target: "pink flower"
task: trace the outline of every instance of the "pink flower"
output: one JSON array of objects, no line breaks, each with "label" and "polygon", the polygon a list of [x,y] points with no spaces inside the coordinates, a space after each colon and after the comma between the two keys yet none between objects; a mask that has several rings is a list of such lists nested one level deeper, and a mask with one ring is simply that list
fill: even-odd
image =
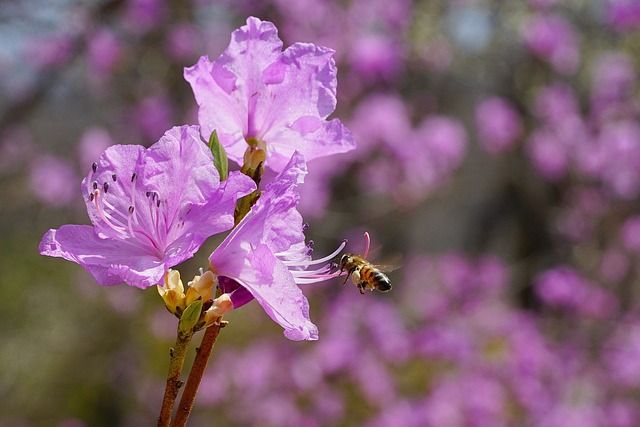
[{"label": "pink flower", "polygon": [[480,141],[484,149],[492,154],[498,154],[506,151],[512,147],[514,143],[523,133],[523,126],[521,118],[515,108],[508,100],[497,97],[492,97],[482,101],[476,109],[475,116],[476,125],[478,129]]},{"label": "pink flower", "polygon": [[233,227],[233,215],[237,198],[253,191],[256,187],[249,178],[239,173],[233,173],[221,183],[211,153],[201,140],[197,126],[183,126],[171,129],[155,144],[148,149],[135,145],[118,145],[108,148],[96,163],[82,183],[87,210],[93,225],[64,225],[57,230],[51,229],[44,235],[39,248],[42,255],[61,257],[79,264],[92,274],[99,284],[107,286],[125,282],[134,287],[145,288],[159,283],[168,269],[191,257],[208,237]]},{"label": "pink flower", "polygon": [[[222,243],[214,250],[209,259],[212,269],[219,277],[221,290],[230,294],[234,310],[255,298],[271,318],[285,329],[284,335],[291,340],[314,340],[318,338],[318,328],[310,321],[308,301],[298,286],[327,279],[331,260],[343,249],[344,243],[333,254],[318,260],[311,261],[311,243],[305,244],[304,228],[301,215],[296,209],[299,197],[294,188],[302,182],[307,171],[304,157],[295,152],[289,163],[275,180],[267,186],[258,201],[251,210]],[[315,271],[307,270],[308,266],[325,263],[325,266]]]},{"label": "pink flower", "polygon": [[282,51],[282,42],[278,37],[276,28],[272,23],[249,17],[246,25],[233,32],[230,44],[223,54],[214,62],[203,56],[194,66],[185,69],[184,77],[191,84],[199,109],[199,120],[203,136],[207,139],[215,129],[230,158],[241,164],[249,143],[267,151],[266,165],[278,172],[282,170],[295,151],[299,151],[307,160],[348,151],[356,147],[351,133],[338,119],[326,120],[336,107],[336,67],[333,58],[334,52],[330,49],[305,43],[297,43]]},{"label": "pink flower", "polygon": [[32,190],[35,196],[42,202],[53,207],[61,207],[68,204],[73,200],[74,190],[70,183],[76,182],[77,177],[71,164],[65,160],[50,156],[42,156],[35,159],[31,165],[30,172],[30,182]]},{"label": "pink flower", "polygon": [[532,17],[526,24],[524,30],[524,38],[525,44],[530,51],[541,58],[545,60],[552,66],[554,70],[562,74],[573,74],[578,68],[580,59],[579,42],[574,27],[567,21],[559,15],[541,13]]}]

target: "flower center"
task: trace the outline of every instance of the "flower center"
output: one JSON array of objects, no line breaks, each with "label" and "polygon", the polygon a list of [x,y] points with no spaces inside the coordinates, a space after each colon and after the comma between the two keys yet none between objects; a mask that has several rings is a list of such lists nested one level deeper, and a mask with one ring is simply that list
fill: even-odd
[{"label": "flower center", "polygon": [[[160,209],[161,199],[158,193],[154,191],[146,191],[147,202],[141,202],[137,200],[136,195],[137,174],[133,173],[130,180],[131,184],[128,196],[123,185],[118,182],[117,174],[112,174],[101,183],[97,180],[90,180],[96,174],[98,166],[95,162],[87,180],[89,199],[94,205],[98,217],[102,224],[109,232],[110,237],[116,238],[156,256],[162,258],[166,244],[159,241],[165,239],[154,239],[155,235],[146,231],[151,225],[155,230],[160,229],[165,218]],[[114,206],[109,200],[119,196],[128,198],[128,209]],[[138,212],[141,208],[149,214],[141,217]],[[149,220],[152,224],[146,224]],[[120,188],[114,187],[119,184]]]}]

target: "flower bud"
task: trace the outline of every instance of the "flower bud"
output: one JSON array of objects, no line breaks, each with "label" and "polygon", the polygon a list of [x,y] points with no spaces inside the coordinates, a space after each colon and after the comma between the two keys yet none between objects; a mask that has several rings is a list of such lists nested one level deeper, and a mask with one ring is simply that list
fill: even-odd
[{"label": "flower bud", "polygon": [[179,316],[181,315],[186,306],[186,301],[183,284],[180,278],[180,273],[176,270],[169,269],[165,275],[164,280],[164,286],[157,285],[157,289],[160,295],[163,299],[167,308],[170,312]]},{"label": "flower bud", "polygon": [[203,303],[213,298],[213,289],[217,282],[217,278],[211,271],[207,271],[200,276],[195,276],[193,280],[188,283],[188,288],[186,292],[186,305],[189,305],[201,296]]},{"label": "flower bud", "polygon": [[248,147],[244,154],[244,163],[241,169],[242,173],[250,177],[257,183],[259,182],[264,170],[264,164],[266,160],[267,155],[265,150],[261,148]]},{"label": "flower bud", "polygon": [[234,309],[233,304],[230,297],[230,294],[226,293],[215,299],[213,304],[211,308],[205,311],[204,315],[205,323],[205,327],[211,326],[218,318],[226,314]]}]

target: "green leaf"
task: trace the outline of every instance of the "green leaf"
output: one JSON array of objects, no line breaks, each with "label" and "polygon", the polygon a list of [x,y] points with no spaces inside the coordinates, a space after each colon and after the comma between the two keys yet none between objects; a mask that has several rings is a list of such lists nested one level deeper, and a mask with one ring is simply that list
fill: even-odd
[{"label": "green leaf", "polygon": [[178,331],[183,334],[187,335],[192,333],[192,330],[198,321],[200,317],[203,303],[201,297],[188,306],[184,311],[179,321],[178,327]]},{"label": "green leaf", "polygon": [[220,176],[220,180],[223,181],[227,179],[228,175],[228,158],[225,150],[219,140],[216,130],[214,130],[211,135],[209,141],[209,147],[213,155],[214,161],[214,165],[218,171]]}]

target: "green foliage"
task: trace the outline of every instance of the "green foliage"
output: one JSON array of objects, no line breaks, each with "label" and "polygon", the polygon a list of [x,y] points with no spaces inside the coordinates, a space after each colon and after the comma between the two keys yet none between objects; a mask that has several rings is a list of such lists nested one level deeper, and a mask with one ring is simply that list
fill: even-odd
[{"label": "green foliage", "polygon": [[214,130],[211,135],[209,141],[209,147],[212,153],[214,160],[214,165],[218,171],[220,175],[220,180],[223,181],[227,179],[229,167],[228,166],[228,160],[226,152],[219,140],[216,130]]}]

